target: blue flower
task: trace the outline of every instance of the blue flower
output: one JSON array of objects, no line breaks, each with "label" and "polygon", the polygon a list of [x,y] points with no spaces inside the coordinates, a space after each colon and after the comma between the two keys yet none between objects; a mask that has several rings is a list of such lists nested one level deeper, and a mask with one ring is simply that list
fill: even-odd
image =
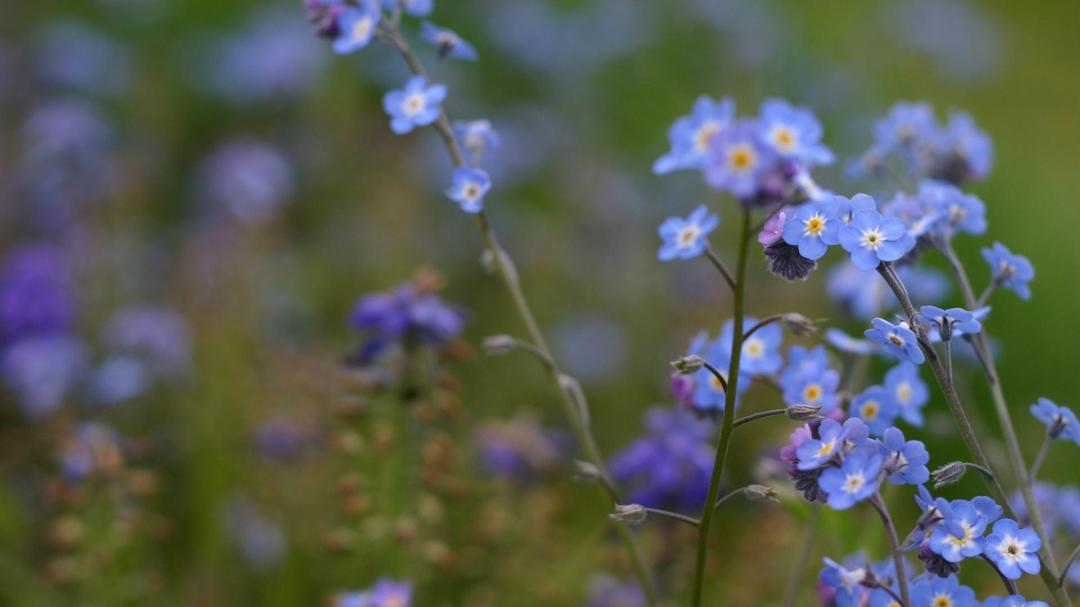
[{"label": "blue flower", "polygon": [[835,370],[829,369],[824,346],[818,346],[808,351],[800,346],[794,346],[789,351],[789,364],[781,374],[779,382],[783,392],[783,398],[788,405],[798,405],[802,404],[822,407],[822,412],[828,412],[836,409],[839,403],[838,391],[841,375]]},{"label": "blue flower", "polygon": [[994,243],[992,248],[982,248],[982,256],[991,268],[994,283],[1012,290],[1023,300],[1028,300],[1031,294],[1029,284],[1034,278],[1035,274],[1033,266],[1026,257],[1014,254],[1001,243]]},{"label": "blue flower", "polygon": [[363,0],[359,6],[345,8],[337,18],[338,32],[333,43],[334,51],[340,54],[349,54],[365,47],[370,43],[376,33],[381,14],[379,7],[376,0]]},{"label": "blue flower", "polygon": [[454,134],[463,147],[473,157],[473,162],[477,163],[483,154],[498,147],[500,143],[500,139],[497,133],[488,120],[475,120],[471,121],[454,121],[453,126]]},{"label": "blue flower", "polygon": [[774,153],[762,141],[756,125],[753,121],[742,120],[723,129],[710,142],[710,152],[705,169],[705,181],[715,189],[727,191],[736,197],[742,199],[751,198],[760,191],[762,177],[773,167]]},{"label": "blue flower", "polygon": [[878,477],[882,464],[882,457],[872,449],[856,449],[847,456],[839,468],[832,467],[825,470],[819,478],[819,487],[828,494],[827,504],[835,510],[845,510],[857,503],[870,497],[876,493],[879,482]]},{"label": "blue flower", "polygon": [[380,578],[369,591],[369,607],[411,607],[413,590],[411,582],[405,581],[399,582],[386,578]]},{"label": "blue flower", "polygon": [[479,213],[483,208],[483,200],[492,185],[490,179],[484,170],[461,167],[454,170],[453,183],[445,193],[450,199],[458,203],[462,210],[468,213]]},{"label": "blue flower", "polygon": [[981,331],[981,324],[972,312],[959,308],[950,308],[946,310],[935,306],[927,305],[921,307],[918,319],[936,329],[942,340],[948,341],[957,336],[976,334]]},{"label": "blue flower", "polygon": [[968,587],[960,585],[958,579],[954,576],[944,577],[931,576],[919,578],[911,588],[911,599],[914,607],[978,607],[974,591]]},{"label": "blue flower", "polygon": [[831,419],[823,419],[818,429],[818,438],[812,438],[800,444],[795,452],[798,459],[798,469],[803,471],[817,469],[841,457],[846,453],[866,442],[870,433],[864,422],[857,418],[850,418],[842,424]]},{"label": "blue flower", "polygon": [[590,582],[589,590],[590,598],[586,607],[646,607],[647,603],[645,596],[637,580],[622,581],[608,576],[602,576]]},{"label": "blue flower", "polygon": [[405,13],[413,16],[422,17],[430,15],[434,8],[434,0],[382,0],[383,7],[388,11],[395,11],[399,5]]},{"label": "blue flower", "polygon": [[981,200],[971,194],[965,194],[956,187],[946,183],[931,180],[927,180],[920,183],[917,196],[919,201],[924,207],[926,213],[932,213],[937,219],[933,224],[935,232],[944,237],[949,238],[957,231],[978,235],[986,232],[985,205]]},{"label": "blue flower", "polygon": [[952,112],[949,117],[949,121],[942,139],[943,147],[954,155],[960,162],[962,173],[960,177],[964,180],[980,180],[985,179],[992,167],[994,159],[994,151],[992,142],[985,132],[979,129],[969,114],[962,112]]},{"label": "blue flower", "polygon": [[85,346],[80,340],[65,334],[45,334],[21,339],[0,352],[0,380],[10,390],[24,415],[30,418],[40,418],[56,410],[82,381],[87,367],[88,354]]},{"label": "blue flower", "polygon": [[[770,375],[779,371],[783,365],[783,359],[780,349],[783,339],[783,332],[781,326],[776,323],[771,323],[760,328],[743,341],[740,362],[740,373],[752,376]],[[717,344],[730,355],[735,336],[733,319],[724,323]],[[758,323],[758,318],[747,315],[744,319],[743,332],[747,331]]]},{"label": "blue flower", "polygon": [[759,125],[763,139],[782,157],[799,163],[805,166],[832,164],[834,157],[832,152],[825,146],[820,143],[822,136],[822,127],[810,109],[791,106],[787,101],[779,99],[768,99],[761,105],[760,112]]},{"label": "blue flower", "polygon": [[[723,413],[726,405],[726,392],[721,383],[710,370],[703,368],[693,375],[694,385],[689,406],[697,412],[717,416]],[[732,338],[726,325],[722,336],[710,342],[704,332],[698,335],[692,343],[688,354],[696,354],[701,356],[719,372],[726,382],[730,361]],[[738,397],[748,389],[752,380],[745,367],[741,366],[736,395],[736,407],[739,403]]]},{"label": "blue flower", "polygon": [[891,397],[890,393],[883,386],[871,386],[853,399],[851,405],[851,413],[864,421],[868,427],[872,435],[879,436],[888,428],[892,426],[899,413],[898,407]]},{"label": "blue flower", "polygon": [[614,480],[628,488],[627,498],[630,502],[657,508],[667,508],[679,511],[700,509],[707,496],[710,475],[713,467],[714,451],[710,439],[714,432],[714,426],[711,422],[699,419],[689,411],[673,408],[652,407],[645,413],[646,433],[611,458],[610,471]]},{"label": "blue flower", "polygon": [[834,328],[830,328],[825,331],[824,337],[829,344],[841,351],[857,355],[867,355],[872,354],[876,351],[876,347],[874,343],[870,341],[856,338],[849,335],[841,330]]},{"label": "blue flower", "polygon": [[436,48],[440,58],[451,58],[474,61],[479,57],[475,48],[452,30],[437,26],[425,20],[421,25],[421,38]]},{"label": "blue flower", "polygon": [[891,369],[885,374],[884,387],[898,407],[900,417],[913,426],[921,427],[923,423],[922,408],[927,404],[929,395],[927,385],[920,379],[917,365],[905,362]]},{"label": "blue flower", "polygon": [[1021,529],[1015,521],[1008,519],[1001,519],[994,524],[991,534],[986,538],[985,549],[986,556],[995,563],[999,571],[1006,577],[1014,580],[1020,578],[1023,572],[1036,575],[1040,570],[1040,562],[1037,553],[1043,543],[1031,527]]},{"label": "blue flower", "polygon": [[439,346],[458,336],[464,328],[464,316],[459,310],[446,304],[439,297],[412,284],[406,284],[390,292],[364,296],[356,304],[349,318],[350,325],[355,329],[365,332],[368,339],[357,356],[357,363],[366,364],[392,345],[408,340],[420,340],[434,346]]},{"label": "blue flower", "polygon": [[871,321],[873,327],[865,332],[866,337],[872,341],[882,345],[891,353],[901,360],[918,364],[922,364],[925,358],[917,342],[916,336],[907,323],[903,322],[894,325],[880,318],[876,318]]},{"label": "blue flower", "polygon": [[894,105],[887,116],[874,125],[875,143],[880,149],[888,150],[897,147],[911,147],[919,143],[934,139],[937,135],[938,127],[931,106],[926,103],[911,103],[901,102]]},{"label": "blue flower", "polygon": [[440,105],[447,95],[447,89],[444,85],[436,84],[429,85],[425,76],[414,76],[407,83],[403,89],[391,91],[384,96],[383,103],[385,111],[391,116],[391,129],[398,134],[404,134],[410,132],[416,127],[429,125],[437,121],[440,111]]},{"label": "blue flower", "polygon": [[691,115],[679,118],[668,131],[672,149],[653,164],[654,174],[664,174],[683,169],[699,169],[704,167],[712,139],[733,121],[735,106],[731,99],[725,98],[718,102],[707,96],[702,96],[696,100]]},{"label": "blue flower", "polygon": [[860,598],[865,593],[861,583],[868,576],[865,568],[848,569],[827,557],[822,560],[826,566],[820,573],[820,579],[823,584],[836,592],[835,599],[837,607],[857,607]]},{"label": "blue flower", "polygon": [[1049,399],[1040,397],[1037,403],[1029,408],[1034,417],[1047,426],[1047,431],[1052,438],[1060,438],[1064,440],[1071,440],[1080,446],[1080,423],[1074,412],[1067,407],[1059,406]]},{"label": "blue flower", "polygon": [[658,258],[662,261],[671,261],[675,259],[689,259],[699,256],[704,253],[708,246],[707,235],[718,227],[720,220],[719,216],[709,213],[706,205],[700,205],[685,219],[677,217],[670,217],[663,222],[659,229],[659,234],[664,242],[658,252]]},{"label": "blue flower", "polygon": [[884,218],[876,210],[861,210],[853,213],[851,223],[840,229],[839,240],[842,247],[849,252],[853,264],[863,270],[875,270],[881,262],[889,262],[898,260],[914,248],[916,240],[908,232],[906,227],[902,221],[894,217]]},{"label": "blue flower", "polygon": [[965,558],[977,556],[983,553],[984,543],[983,535],[989,520],[971,502],[956,500],[949,504],[948,509],[943,512],[945,518],[930,538],[930,549],[951,563],[958,563]]},{"label": "blue flower", "polygon": [[888,480],[895,484],[907,484],[921,486],[929,479],[929,471],[927,467],[929,456],[924,444],[920,441],[914,440],[906,441],[902,432],[893,426],[884,431],[882,439],[882,454],[885,459],[884,468]]},{"label": "blue flower", "polygon": [[989,597],[983,602],[981,607],[1049,607],[1048,604],[1042,601],[1028,601],[1023,597],[1019,595],[1011,595],[1007,597]]},{"label": "blue flower", "polygon": [[811,202],[798,206],[794,217],[788,218],[783,227],[783,238],[788,244],[798,246],[800,255],[808,259],[816,261],[825,255],[829,245],[839,244],[838,236],[842,223],[838,215],[836,202],[831,201]]},{"label": "blue flower", "polygon": [[839,196],[834,196],[833,199],[836,205],[836,215],[846,224],[850,224],[855,213],[859,211],[870,210],[876,210],[876,204],[873,198],[867,194],[859,193],[850,198]]}]

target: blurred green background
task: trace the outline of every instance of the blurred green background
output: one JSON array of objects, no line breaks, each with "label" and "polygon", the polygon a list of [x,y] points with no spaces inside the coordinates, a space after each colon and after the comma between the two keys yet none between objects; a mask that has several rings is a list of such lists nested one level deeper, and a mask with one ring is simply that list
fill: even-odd
[{"label": "blurred green background", "polygon": [[[468,310],[467,342],[521,330],[502,288],[478,263],[482,247],[471,221],[441,196],[450,171],[431,131],[395,138],[380,105],[382,93],[405,80],[404,65],[384,46],[340,58],[311,34],[298,1],[100,0],[77,3],[7,3],[0,21],[0,237],[5,248],[33,238],[16,182],[32,113],[49,102],[78,99],[109,125],[110,182],[100,199],[78,209],[79,228],[61,239],[77,252],[82,331],[94,336],[111,309],[126,301],[156,301],[177,308],[192,326],[194,371],[188,380],[111,416],[120,428],[161,445],[146,465],[161,472],[161,488],[147,508],[168,525],[107,577],[73,590],[47,576],[46,517],[27,506],[26,487],[52,465],[39,444],[3,448],[8,488],[0,505],[0,603],[17,604],[308,605],[338,590],[367,586],[386,569],[395,545],[409,544],[398,573],[421,585],[419,605],[579,605],[595,573],[628,574],[606,522],[607,504],[563,471],[525,489],[480,482],[466,498],[438,498],[438,522],[411,543],[393,539],[393,521],[355,524],[352,548],[339,554],[324,547],[342,517],[334,485],[353,460],[330,446],[286,466],[268,463],[251,450],[252,429],[275,415],[337,432],[336,406],[348,396],[339,361],[358,341],[344,321],[357,297],[405,282],[420,266],[434,266],[448,281],[443,298]],[[898,100],[927,100],[943,115],[951,108],[968,110],[995,141],[996,161],[990,178],[972,189],[988,204],[989,234],[956,243],[980,289],[987,277],[978,250],[996,240],[1033,260],[1037,274],[1030,303],[998,293],[988,329],[1000,341],[1002,378],[1029,457],[1036,451],[1042,429],[1025,411],[1038,395],[1069,405],[1080,390],[1080,376],[1066,370],[1080,352],[1069,323],[1080,302],[1073,226],[1080,222],[1077,108],[1080,6],[1074,2],[776,1],[459,0],[438,2],[432,19],[459,32],[479,49],[479,63],[440,63],[434,75],[451,87],[447,108],[454,118],[492,118],[503,137],[487,208],[519,268],[534,309],[568,370],[580,377],[591,401],[598,443],[609,454],[639,435],[644,408],[667,401],[667,364],[700,328],[716,331],[730,313],[730,298],[704,261],[666,265],[655,261],[658,221],[705,202],[724,219],[713,245],[731,255],[735,209],[689,174],[653,177],[650,164],[667,148],[666,129],[701,94],[734,97],[743,115],[771,95],[814,108],[825,127],[825,140],[844,162],[870,145],[872,122]],[[787,502],[780,506],[736,504],[720,518],[708,583],[726,605],[778,604],[807,509]],[[478,477],[470,436],[483,422],[531,410],[549,427],[563,424],[544,374],[524,357],[476,357],[447,363],[461,385],[462,414],[438,426],[460,452],[454,466],[460,475]],[[236,141],[269,144],[289,163],[289,182],[270,217],[246,223],[215,212],[207,175],[214,152]],[[824,296],[824,271],[797,285],[775,280],[756,257],[749,309],[758,316],[793,310],[858,331]],[[245,561],[220,513],[239,494],[283,529],[287,547],[281,560],[263,568]],[[810,605],[818,557],[862,550],[883,557],[884,538],[862,533],[874,514],[825,515],[801,591]],[[737,436],[729,484],[749,482],[760,457],[785,439],[790,427],[778,421]],[[644,543],[665,558],[676,596],[688,578],[693,535],[668,537],[646,524]],[[935,465],[964,456],[936,392],[926,439]],[[1076,481],[1075,452],[1054,449],[1042,475],[1057,482]],[[973,380],[967,396],[992,442],[999,436],[984,386]],[[51,431],[8,412],[2,439],[8,444]],[[869,185],[844,182],[841,163],[817,174],[820,184],[844,194]],[[914,522],[914,505],[897,490],[900,528]],[[381,460],[369,454],[356,464],[365,477],[378,478]],[[356,429],[367,450],[382,421],[376,417]],[[108,41],[103,60],[81,43],[80,34]],[[768,409],[773,394],[755,388],[745,406]],[[980,489],[970,478],[949,493],[956,498]],[[992,584],[983,571],[972,571],[972,583]]]}]

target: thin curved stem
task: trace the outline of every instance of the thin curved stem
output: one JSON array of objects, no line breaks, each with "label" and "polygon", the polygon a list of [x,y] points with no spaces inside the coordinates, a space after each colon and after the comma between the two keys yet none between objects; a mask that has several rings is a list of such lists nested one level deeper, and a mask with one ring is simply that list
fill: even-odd
[{"label": "thin curved stem", "polygon": [[1047,455],[1053,439],[1052,439],[1048,430],[1039,451],[1032,464],[1028,477],[1032,483],[1036,482],[1038,473]]},{"label": "thin curved stem", "polygon": [[1080,556],[1080,545],[1078,545],[1064,563],[1060,577],[1058,582],[1060,586],[1064,586],[1067,574],[1071,566]]},{"label": "thin curved stem", "polygon": [[760,329],[770,324],[784,320],[784,315],[773,315],[764,318],[759,321],[744,333],[743,340],[746,341],[756,332]]},{"label": "thin curved stem", "polygon": [[703,365],[721,385],[724,391],[726,392],[728,388],[728,382],[723,373],[710,363],[707,361],[703,361]]},{"label": "thin curved stem", "polygon": [[751,485],[750,486],[746,486],[733,490],[718,498],[714,504],[714,509],[718,508],[723,504],[735,497],[747,493],[755,486]]},{"label": "thin curved stem", "polygon": [[898,584],[901,604],[906,607],[912,607],[903,553],[896,530],[886,505],[880,494],[878,492],[868,500],[878,513],[886,530],[888,536]]},{"label": "thin curved stem", "polygon": [[733,422],[733,428],[761,419],[776,416],[787,416],[787,408],[783,409],[779,409],[769,410],[752,414],[739,418]]},{"label": "thin curved stem", "polygon": [[1019,594],[1018,590],[1014,581],[1005,576],[993,561],[989,557],[984,554],[979,556],[991,567],[1001,580],[1009,595],[1015,595]]},{"label": "thin curved stem", "polygon": [[[524,325],[530,340],[541,358],[560,397],[565,415],[587,459],[600,473],[602,487],[612,505],[620,503],[618,492],[611,481],[602,455],[589,428],[588,419],[579,413],[579,405],[564,387],[562,379],[563,375],[541,331],[520,285],[516,268],[507,252],[502,248],[485,212],[482,210],[474,216],[484,244],[491,256],[497,273],[507,290],[517,314]],[[615,527],[626,547],[633,568],[649,606],[656,605],[656,590],[637,541],[625,523],[615,522]],[[392,21],[382,29],[383,38],[398,50],[412,74],[425,75],[424,67]],[[464,157],[445,110],[440,107],[439,116],[433,126],[440,137],[454,167],[464,166]],[[587,403],[580,403],[581,408],[587,408]]]},{"label": "thin curved stem", "polygon": [[980,295],[977,300],[975,308],[981,308],[985,306],[993,292],[997,289],[998,283],[996,280],[992,280]]},{"label": "thin curved stem", "polygon": [[[926,340],[919,325],[912,323],[913,328],[919,337],[926,359],[945,398],[948,406],[964,442],[977,464],[988,470],[994,470],[980,444],[956,390],[936,353]],[[878,270],[893,291],[906,315],[912,321],[915,317],[915,308],[901,280],[889,263],[882,263]],[[1056,567],[1051,573],[1048,561],[1042,559],[1045,566],[1041,575],[1059,607],[1071,607],[1071,602],[1057,582]],[[1007,495],[999,482],[997,475],[990,475],[986,480],[993,497],[1011,518],[1016,518]],[[1028,508],[1033,523],[1038,518],[1037,507],[1032,500]],[[1040,555],[1047,553],[1048,542],[1044,539]],[[1025,478],[1022,487],[1026,495],[1031,492]],[[1039,533],[1041,538],[1045,537],[1044,533]],[[1026,477],[1026,470],[1021,472]],[[1035,527],[1038,533],[1040,527]],[[983,332],[976,335],[981,337]],[[1005,417],[1009,417],[1006,410]]]},{"label": "thin curved stem", "polygon": [[708,258],[721,274],[728,285],[733,291],[736,289],[736,283],[734,278],[724,262],[715,252],[709,244],[706,249],[706,255]]},{"label": "thin curved stem", "polygon": [[[734,424],[735,401],[739,376],[743,338],[742,330],[735,330],[733,337],[728,376],[729,380],[725,393],[725,406],[718,445],[706,500],[703,506],[697,544],[694,579],[692,589],[691,607],[700,607],[702,600],[704,576],[708,543],[708,535],[715,511],[714,505],[718,496],[720,483]],[[742,212],[742,224],[738,257],[737,276],[733,283],[734,303],[733,323],[736,328],[742,329],[745,316],[745,282],[750,230],[750,209],[743,207]]]},{"label": "thin curved stem", "polygon": [[[1040,574],[1060,607],[1071,607],[1071,600],[1058,580],[1057,566],[1034,494],[1031,480],[1028,476],[1018,438],[1010,416],[1006,399],[988,342],[986,329],[972,336],[971,341],[985,370],[996,414],[1004,436],[1009,460],[1013,473],[1016,477],[1033,527],[1043,543],[1039,553],[1043,566]],[[957,279],[966,306],[971,309],[979,307],[968,275],[949,241],[935,242],[936,248],[941,252]]]}]

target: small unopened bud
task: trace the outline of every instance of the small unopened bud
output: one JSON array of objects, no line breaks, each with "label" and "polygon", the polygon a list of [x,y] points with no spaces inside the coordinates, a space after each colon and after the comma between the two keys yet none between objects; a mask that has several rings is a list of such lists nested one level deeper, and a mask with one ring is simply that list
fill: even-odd
[{"label": "small unopened bud", "polygon": [[482,347],[485,353],[489,355],[501,355],[506,354],[514,350],[517,346],[517,340],[508,335],[493,335],[484,339],[482,343]]},{"label": "small unopened bud", "polygon": [[697,355],[688,355],[671,362],[671,366],[679,373],[685,375],[693,374],[703,368],[705,363],[704,359]]},{"label": "small unopened bud", "polygon": [[584,482],[595,482],[603,479],[603,475],[600,469],[595,465],[589,462],[581,460],[575,460],[574,465],[574,478],[579,481]]},{"label": "small unopened bud", "polygon": [[590,425],[591,420],[586,398],[582,389],[578,381],[572,376],[565,374],[560,374],[558,378],[558,382],[575,406],[579,421],[582,425],[586,426]]},{"label": "small unopened bud", "polygon": [[816,331],[816,325],[813,321],[799,313],[787,313],[782,316],[782,321],[786,328],[793,334],[797,336],[804,336],[812,334]]},{"label": "small unopened bud", "polygon": [[637,504],[630,504],[626,505],[616,505],[614,513],[610,514],[609,517],[614,520],[631,524],[641,524],[646,520],[648,513],[644,506]]},{"label": "small unopened bud", "polygon": [[936,489],[959,482],[963,477],[967,470],[967,465],[962,462],[951,462],[940,467],[932,472],[932,476],[934,483]]},{"label": "small unopened bud", "polygon": [[801,404],[802,405],[793,405],[787,408],[787,415],[791,420],[798,421],[807,421],[820,418],[821,407],[817,406]]},{"label": "small unopened bud", "polygon": [[767,486],[754,484],[746,487],[745,492],[746,498],[752,501],[771,500],[778,501],[778,495],[773,489]]},{"label": "small unopened bud", "polygon": [[1068,425],[1068,421],[1062,414],[1056,414],[1054,417],[1053,422],[1048,431],[1050,439],[1058,439],[1065,431]]}]

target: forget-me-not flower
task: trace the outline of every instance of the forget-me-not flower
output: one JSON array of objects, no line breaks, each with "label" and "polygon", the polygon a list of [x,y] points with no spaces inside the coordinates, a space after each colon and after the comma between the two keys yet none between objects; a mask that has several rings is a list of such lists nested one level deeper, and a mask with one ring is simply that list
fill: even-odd
[{"label": "forget-me-not flower", "polygon": [[491,183],[489,176],[484,170],[462,167],[454,171],[452,184],[446,192],[447,196],[459,204],[462,210],[468,213],[479,213],[483,208],[483,201],[485,196],[490,189]]},{"label": "forget-me-not flower", "polygon": [[897,405],[900,417],[909,424],[918,427],[923,425],[922,408],[927,404],[929,395],[928,388],[919,376],[918,367],[911,363],[903,362],[888,371],[884,379],[884,386],[886,390]]},{"label": "forget-me-not flower", "polygon": [[454,121],[453,128],[455,136],[464,148],[476,161],[485,153],[499,146],[500,138],[489,120],[480,119],[469,121]]},{"label": "forget-me-not flower", "polygon": [[805,166],[831,164],[834,159],[832,152],[820,142],[823,129],[811,110],[804,108],[796,107],[781,99],[769,99],[764,101],[760,109],[759,125],[763,139],[782,157],[799,163]]},{"label": "forget-me-not flower", "polygon": [[988,524],[988,519],[971,502],[956,500],[949,504],[948,509],[943,513],[945,517],[941,524],[930,537],[930,549],[951,563],[958,563],[965,558],[977,556],[983,553],[984,543],[983,534]]},{"label": "forget-me-not flower", "polygon": [[990,267],[995,283],[1014,291],[1021,299],[1028,300],[1031,295],[1029,284],[1034,278],[1035,274],[1033,266],[1026,257],[1014,254],[1001,243],[994,243],[992,247],[982,249],[982,256]]},{"label": "forget-me-not flower", "polygon": [[1060,438],[1064,440],[1070,440],[1080,445],[1080,424],[1076,415],[1071,409],[1061,406],[1046,398],[1040,397],[1037,402],[1030,407],[1031,414],[1047,427],[1047,431],[1052,438]]},{"label": "forget-me-not flower", "polygon": [[907,484],[920,486],[929,480],[929,471],[927,465],[929,461],[929,454],[924,444],[917,440],[906,440],[902,432],[893,426],[884,431],[882,438],[882,453],[885,458],[884,468],[888,480],[895,484]]},{"label": "forget-me-not flower", "polygon": [[991,534],[987,536],[985,544],[985,555],[993,561],[1003,576],[1014,580],[1020,578],[1022,573],[1037,574],[1040,570],[1040,563],[1037,553],[1042,545],[1041,540],[1031,527],[1021,529],[1015,521],[1008,519],[1001,519],[994,524]]},{"label": "forget-me-not flower", "polygon": [[756,124],[749,120],[743,120],[724,128],[710,141],[710,152],[705,169],[705,181],[715,189],[726,191],[739,198],[750,198],[759,192],[763,175],[773,167],[774,153],[762,140]]},{"label": "forget-me-not flower", "polygon": [[828,494],[827,504],[835,510],[845,510],[857,503],[874,495],[877,490],[879,482],[878,477],[882,464],[882,456],[873,449],[856,449],[847,456],[839,468],[833,467],[826,469],[819,478],[819,487]]},{"label": "forget-me-not flower", "polygon": [[428,84],[427,77],[418,75],[410,79],[402,89],[391,91],[384,96],[383,103],[385,111],[391,116],[391,129],[398,134],[406,134],[416,127],[430,125],[438,119],[441,104],[447,94],[447,86],[440,84]]},{"label": "forget-me-not flower", "polygon": [[382,4],[387,11],[394,11],[399,4],[403,11],[407,14],[418,17],[424,17],[430,15],[434,8],[434,0],[382,0]]},{"label": "forget-me-not flower", "polygon": [[704,253],[708,245],[707,237],[720,223],[719,216],[709,213],[706,205],[700,205],[686,218],[670,217],[663,222],[659,229],[659,234],[664,242],[658,252],[658,258],[662,261],[670,261],[676,259],[689,259],[699,256]]},{"label": "forget-me-not flower", "polygon": [[883,262],[897,261],[914,248],[915,240],[901,220],[894,217],[885,218],[875,210],[860,210],[853,213],[851,223],[842,227],[839,233],[839,243],[849,254],[853,264],[863,270],[874,270]]},{"label": "forget-me-not flower", "polygon": [[914,607],[978,607],[978,605],[974,591],[968,587],[960,585],[955,575],[946,577],[940,577],[932,576],[919,578],[913,585],[911,589],[911,599]]},{"label": "forget-me-not flower", "polygon": [[378,4],[376,0],[362,0],[358,6],[350,6],[344,9],[337,18],[337,34],[333,42],[333,49],[340,54],[349,54],[365,47],[371,42],[377,30],[381,14]]},{"label": "forget-me-not flower", "polygon": [[857,418],[849,418],[842,424],[831,419],[823,419],[818,429],[818,438],[812,438],[801,443],[796,451],[799,470],[811,470],[822,467],[829,462],[843,456],[846,452],[865,443],[869,435],[869,430],[863,421]]},{"label": "forget-me-not flower", "polygon": [[839,244],[838,235],[843,222],[838,218],[837,205],[833,200],[802,204],[796,209],[793,217],[788,217],[784,225],[782,236],[785,242],[791,245],[798,246],[799,254],[808,259],[816,261],[825,255],[829,245]]},{"label": "forget-me-not flower", "polygon": [[876,318],[871,321],[873,327],[865,332],[866,337],[872,341],[882,345],[891,353],[901,360],[918,364],[922,364],[926,358],[920,348],[915,334],[905,321],[895,325],[881,318]]},{"label": "forget-me-not flower", "polygon": [[872,435],[879,436],[888,428],[892,426],[899,413],[897,405],[883,386],[871,386],[854,398],[851,404],[851,414],[863,420],[869,429]]},{"label": "forget-me-not flower", "polygon": [[678,118],[669,131],[671,150],[654,163],[652,171],[656,174],[666,174],[677,170],[702,168],[708,155],[712,139],[733,121],[735,108],[734,102],[729,98],[717,101],[708,96],[701,96],[696,100],[691,115]]},{"label": "forget-me-not flower", "polygon": [[981,329],[981,322],[975,318],[974,313],[960,308],[943,309],[933,305],[926,305],[921,307],[918,319],[937,329],[939,336],[944,341],[949,341],[955,336],[969,335],[979,333]]},{"label": "forget-me-not flower", "polygon": [[452,58],[473,61],[477,59],[478,55],[474,47],[462,38],[455,32],[449,29],[440,27],[428,21],[423,21],[420,34],[422,39],[436,48],[440,58]]}]

